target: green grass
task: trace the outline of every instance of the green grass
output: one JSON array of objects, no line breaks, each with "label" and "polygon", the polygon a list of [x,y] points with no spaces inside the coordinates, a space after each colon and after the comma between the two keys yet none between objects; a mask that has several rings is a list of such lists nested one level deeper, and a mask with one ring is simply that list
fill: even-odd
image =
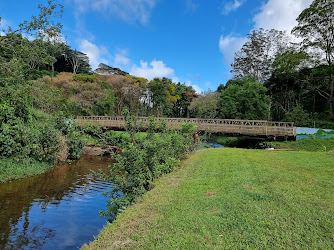
[{"label": "green grass", "polygon": [[281,149],[289,149],[289,148],[293,149],[297,151],[333,151],[334,149],[334,137],[330,137],[332,138],[320,138],[302,139],[297,141],[277,142],[273,142],[271,143],[274,148]]},{"label": "green grass", "polygon": [[0,183],[3,183],[12,180],[24,178],[44,173],[48,170],[53,167],[53,165],[49,163],[43,162],[39,162],[32,160],[17,161],[13,159],[1,158],[0,159]]},{"label": "green grass", "polygon": [[219,144],[220,144],[225,146],[232,145],[236,144],[239,139],[240,138],[235,137],[231,137],[215,136],[211,136],[213,137],[208,140],[216,143]]},{"label": "green grass", "polygon": [[276,249],[280,248],[307,249],[334,249],[334,156],[321,152],[286,152],[224,148],[201,150],[192,155],[182,163],[182,168],[159,179],[156,183],[156,187],[145,195],[138,203],[129,208],[103,230],[94,242],[83,248],[100,249],[111,249],[125,247],[129,248],[156,249],[230,249],[263,248]]}]

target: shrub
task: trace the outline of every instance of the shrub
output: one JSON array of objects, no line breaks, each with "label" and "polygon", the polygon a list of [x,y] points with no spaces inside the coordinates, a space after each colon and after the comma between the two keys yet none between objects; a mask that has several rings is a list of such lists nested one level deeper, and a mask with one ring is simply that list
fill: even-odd
[{"label": "shrub", "polygon": [[303,109],[301,105],[297,105],[294,109],[289,112],[287,112],[285,116],[284,121],[294,122],[294,126],[308,126],[310,123],[310,118],[309,114],[305,111]]},{"label": "shrub", "polygon": [[115,216],[125,208],[133,203],[140,196],[152,188],[154,179],[171,171],[178,166],[180,160],[186,156],[188,152],[194,150],[197,146],[193,141],[192,135],[195,128],[193,125],[185,124],[182,125],[182,130],[171,130],[167,129],[167,123],[163,122],[159,126],[160,133],[155,135],[155,123],[153,118],[150,119],[150,123],[148,127],[147,136],[141,140],[134,141],[135,135],[138,129],[135,125],[136,121],[133,117],[126,116],[127,124],[126,128],[130,138],[133,138],[130,142],[126,140],[116,145],[124,149],[123,153],[113,155],[117,162],[110,167],[110,174],[106,174],[102,172],[99,173],[100,176],[114,184],[114,188],[105,194],[109,199],[106,211],[100,211],[100,214],[106,216],[112,220]]},{"label": "shrub", "polygon": [[96,77],[95,75],[81,74],[76,74],[78,75],[73,75],[73,79],[77,81],[84,82],[94,82],[96,81]]}]

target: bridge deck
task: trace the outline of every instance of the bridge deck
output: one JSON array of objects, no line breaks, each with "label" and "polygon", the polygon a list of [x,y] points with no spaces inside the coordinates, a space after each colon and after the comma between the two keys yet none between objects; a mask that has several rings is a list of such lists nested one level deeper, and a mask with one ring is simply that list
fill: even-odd
[{"label": "bridge deck", "polygon": [[[155,122],[160,122],[163,120],[167,120],[167,126],[170,128],[181,128],[182,123],[194,123],[199,131],[206,131],[210,132],[235,135],[258,136],[272,137],[277,136],[275,137],[296,138],[296,128],[294,127],[292,122],[277,122],[262,120],[244,120],[222,119],[213,119],[191,118],[160,118],[155,118]],[[80,126],[86,123],[90,123],[112,128],[121,128],[126,125],[124,117],[118,116],[113,117],[103,116],[78,116],[76,121]],[[149,117],[137,117],[138,124],[142,123],[147,125],[149,121]]]}]

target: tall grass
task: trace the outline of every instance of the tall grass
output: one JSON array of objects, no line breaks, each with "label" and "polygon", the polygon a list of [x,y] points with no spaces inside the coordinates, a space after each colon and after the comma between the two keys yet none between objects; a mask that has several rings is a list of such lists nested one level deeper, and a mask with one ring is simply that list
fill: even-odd
[{"label": "tall grass", "polygon": [[39,174],[45,173],[47,170],[52,168],[53,164],[52,163],[42,162],[31,159],[21,160],[17,160],[4,158],[0,158],[0,183],[3,183],[12,180],[24,178]]}]

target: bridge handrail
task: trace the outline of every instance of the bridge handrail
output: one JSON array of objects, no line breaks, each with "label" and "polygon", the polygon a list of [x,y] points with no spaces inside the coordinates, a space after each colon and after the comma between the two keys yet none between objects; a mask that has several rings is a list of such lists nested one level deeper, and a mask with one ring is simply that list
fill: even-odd
[{"label": "bridge handrail", "polygon": [[[166,120],[172,123],[181,123],[185,122],[186,123],[191,122],[191,123],[219,124],[234,125],[257,126],[280,127],[284,127],[291,128],[295,127],[293,122],[281,122],[262,120],[252,120],[230,119],[218,119],[196,118],[180,118],[158,117],[154,117],[155,120],[159,122],[159,121]],[[113,120],[118,121],[123,121],[126,119],[122,116],[78,116],[76,120],[84,120],[88,121],[92,120],[107,121]],[[149,117],[137,117],[137,121],[141,122],[142,121],[149,121]]]}]

